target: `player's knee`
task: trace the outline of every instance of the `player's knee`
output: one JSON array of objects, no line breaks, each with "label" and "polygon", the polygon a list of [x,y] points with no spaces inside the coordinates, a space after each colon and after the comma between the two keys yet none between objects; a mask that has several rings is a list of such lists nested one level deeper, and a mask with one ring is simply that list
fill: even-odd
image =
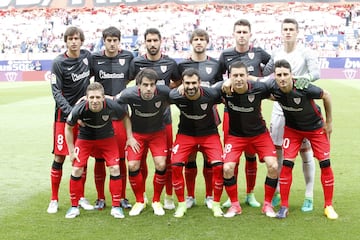
[{"label": "player's knee", "polygon": [[84,168],[73,167],[72,170],[72,171],[71,175],[75,177],[81,177],[84,170]]},{"label": "player's knee", "polygon": [[129,161],[128,166],[129,173],[131,170],[132,172],[136,171],[140,169],[140,161]]},{"label": "player's knee", "polygon": [[225,163],[223,166],[223,172],[224,178],[232,178],[230,177],[234,176],[234,166],[233,164]]},{"label": "player's knee", "polygon": [[109,166],[109,169],[110,175],[115,176],[120,175],[120,169],[119,165],[112,165],[114,166]]}]

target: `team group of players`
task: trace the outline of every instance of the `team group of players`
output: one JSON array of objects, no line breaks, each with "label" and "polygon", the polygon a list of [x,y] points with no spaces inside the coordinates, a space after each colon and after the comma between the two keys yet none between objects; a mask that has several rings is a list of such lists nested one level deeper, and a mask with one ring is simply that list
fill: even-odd
[{"label": "team group of players", "polygon": [[[233,32],[235,47],[223,51],[218,60],[207,56],[206,49],[210,38],[205,30],[195,28],[190,37],[192,48],[188,58],[178,63],[173,59],[161,53],[161,35],[158,29],[148,28],[144,34],[147,53],[134,58],[131,52],[119,49],[121,33],[116,27],[109,27],[103,30],[104,50],[93,54],[81,48],[84,38],[82,30],[77,27],[69,27],[63,35],[68,50],[53,60],[51,80],[52,91],[56,104],[54,130],[54,159],[51,170],[52,197],[47,212],[55,214],[58,210],[58,194],[65,157],[69,155],[73,165],[70,180],[71,208],[66,212],[65,218],[74,218],[80,214],[79,207],[89,210],[102,209],[106,206],[104,188],[106,174],[105,165],[109,167],[110,179],[109,186],[112,199],[111,215],[117,218],[124,218],[123,208],[130,208],[129,216],[139,215],[147,205],[145,182],[148,174],[146,160],[149,149],[153,155],[154,167],[152,207],[155,215],[165,215],[164,209],[175,209],[174,217],[182,217],[195,203],[195,181],[197,173],[196,152],[202,152],[204,157],[203,173],[206,186],[205,205],[211,209],[215,217],[233,217],[242,213],[237,190],[237,175],[240,155],[245,151],[246,195],[245,202],[253,207],[261,207],[254,195],[257,168],[256,153],[261,161],[266,163],[267,171],[264,187],[265,195],[261,212],[269,217],[286,218],[289,212],[288,198],[290,190],[294,161],[299,151],[302,158],[306,186],[305,199],[301,211],[313,211],[313,190],[315,170],[313,155],[319,160],[324,197],[324,213],[330,219],[339,218],[332,205],[334,178],[330,164],[331,100],[330,93],[308,82],[319,79],[319,70],[316,57],[310,50],[297,45],[298,23],[293,19],[285,19],[282,24],[284,48],[271,55],[265,51],[250,44],[251,26],[246,19],[235,21]],[[87,161],[90,156],[95,157],[94,177],[98,196],[94,207],[84,197]],[[267,98],[275,100],[274,109],[269,132],[261,114],[261,101]],[[178,129],[174,142],[170,106],[174,103],[180,112]],[[220,120],[216,104],[225,103],[223,121],[224,149],[217,130]],[[135,196],[136,202],[132,207],[125,196],[127,177]],[[322,118],[320,108],[315,104],[314,99],[323,99],[326,119]],[[224,187],[229,198],[221,207],[220,200]],[[274,80],[261,81],[262,76],[274,75]],[[137,85],[127,88],[128,82],[135,79]],[[166,192],[163,205],[160,199],[164,187]],[[173,190],[179,203],[176,209],[173,198]],[[279,205],[280,209],[276,214],[273,208]],[[227,74],[228,79],[224,82],[223,75]],[[94,77],[94,83],[90,83],[90,77]],[[222,207],[229,209],[223,214]]]}]

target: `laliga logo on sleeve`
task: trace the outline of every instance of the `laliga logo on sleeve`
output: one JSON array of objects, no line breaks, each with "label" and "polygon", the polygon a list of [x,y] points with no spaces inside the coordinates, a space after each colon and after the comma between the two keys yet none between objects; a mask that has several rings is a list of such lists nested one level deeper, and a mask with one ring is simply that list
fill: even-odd
[{"label": "laliga logo on sleeve", "polygon": [[346,79],[354,79],[356,77],[357,71],[356,69],[345,69],[343,72]]}]

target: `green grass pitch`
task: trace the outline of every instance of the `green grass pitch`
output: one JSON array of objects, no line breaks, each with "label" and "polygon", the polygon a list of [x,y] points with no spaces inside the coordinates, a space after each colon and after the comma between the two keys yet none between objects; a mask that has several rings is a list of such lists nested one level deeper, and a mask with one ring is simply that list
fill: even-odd
[{"label": "green grass pitch", "polygon": [[[60,190],[60,208],[57,214],[49,215],[46,211],[50,196],[50,168],[52,161],[52,131],[54,100],[52,98],[49,83],[43,82],[28,82],[0,83],[0,234],[0,238],[5,240],[36,239],[150,239],[156,240],[169,239],[268,239],[358,239],[360,231],[356,230],[360,224],[360,208],[357,204],[360,198],[360,163],[359,159],[360,135],[360,110],[359,106],[360,80],[320,80],[315,83],[331,92],[333,105],[333,125],[331,161],[335,176],[334,206],[339,215],[339,220],[329,221],[323,214],[323,195],[317,165],[314,198],[314,211],[310,213],[302,213],[300,209],[303,200],[304,186],[300,158],[296,161],[290,199],[290,214],[286,220],[271,219],[262,215],[259,209],[250,208],[244,204],[245,186],[243,157],[241,160],[239,174],[239,199],[243,207],[242,215],[229,219],[213,217],[211,211],[204,206],[204,183],[202,175],[202,161],[198,159],[199,170],[197,180],[196,194],[197,204],[194,208],[189,210],[183,219],[173,218],[173,211],[166,211],[166,215],[161,217],[153,215],[151,207],[149,205],[140,216],[130,217],[126,211],[126,219],[115,219],[111,216],[109,207],[102,211],[94,211],[88,212],[81,210],[81,215],[75,219],[65,219],[64,215],[70,204],[68,189],[71,163],[67,159],[64,165],[63,178]],[[92,203],[96,197],[93,176],[93,158],[89,159],[88,176],[86,186],[86,196]],[[263,185],[265,177],[265,166],[259,163],[257,182],[255,192],[258,200],[263,200]],[[149,176],[147,182],[147,197],[151,198],[153,165],[149,156]],[[272,103],[264,100],[263,107],[264,118],[269,122]],[[134,196],[128,183],[127,188],[127,196],[134,204]],[[178,115],[178,111],[173,111],[174,131],[176,131]],[[227,197],[224,190],[222,197],[223,202]],[[108,202],[110,197],[107,192]]]}]

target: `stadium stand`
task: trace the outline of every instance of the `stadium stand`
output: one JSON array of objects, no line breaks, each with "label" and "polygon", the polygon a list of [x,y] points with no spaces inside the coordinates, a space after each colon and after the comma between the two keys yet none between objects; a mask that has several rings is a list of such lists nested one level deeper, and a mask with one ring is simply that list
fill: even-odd
[{"label": "stadium stand", "polygon": [[137,52],[142,52],[143,31],[149,27],[158,27],[164,35],[163,44],[165,52],[175,58],[183,58],[189,48],[188,35],[195,28],[199,27],[207,30],[211,37],[209,53],[217,57],[221,50],[232,45],[232,23],[239,18],[247,18],[252,23],[254,44],[270,51],[280,45],[280,23],[283,18],[290,16],[296,18],[303,27],[299,41],[318,50],[321,56],[354,56],[359,54],[360,44],[359,32],[360,24],[360,4],[356,2],[352,3],[305,3],[293,2],[289,3],[228,4],[209,3],[203,4],[181,4],[167,3],[152,5],[120,5],[107,7],[79,8],[11,8],[0,10],[0,20],[2,24],[2,30],[0,34],[0,59],[32,59],[36,54],[36,59],[50,59],[58,53],[64,50],[62,34],[68,25],[77,25],[83,27],[86,37],[84,47],[93,51],[101,48],[101,32],[103,27],[113,25],[119,27],[122,33],[122,47]]}]

